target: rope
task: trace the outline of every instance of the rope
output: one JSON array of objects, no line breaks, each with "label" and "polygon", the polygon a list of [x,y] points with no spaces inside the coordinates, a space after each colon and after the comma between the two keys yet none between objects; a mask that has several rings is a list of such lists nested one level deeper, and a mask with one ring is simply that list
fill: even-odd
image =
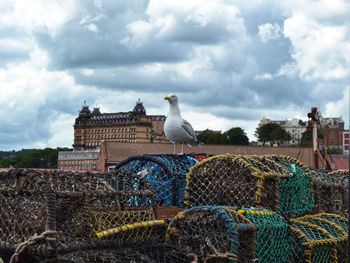
[{"label": "rope", "polygon": [[46,231],[45,231],[39,235],[35,234],[35,235],[31,237],[27,240],[21,243],[17,246],[14,254],[12,255],[9,263],[19,262],[21,254],[29,247],[43,240],[47,240],[45,239],[49,236],[53,236],[57,234],[57,231],[52,230],[48,230]]},{"label": "rope", "polygon": [[148,221],[137,223],[124,225],[119,227],[109,229],[104,231],[98,232],[95,233],[96,237],[99,239],[112,236],[112,235],[131,230],[134,230],[144,228],[150,228],[156,226],[161,226],[166,224],[166,221],[164,220],[151,220],[153,221]]},{"label": "rope", "polygon": [[[215,254],[209,255],[209,256],[205,258],[204,263],[213,262],[221,262],[221,260],[225,260],[224,262],[226,262],[226,260],[229,260],[228,262],[237,262],[237,255],[230,253],[217,253]],[[213,260],[215,261],[212,261]]]}]

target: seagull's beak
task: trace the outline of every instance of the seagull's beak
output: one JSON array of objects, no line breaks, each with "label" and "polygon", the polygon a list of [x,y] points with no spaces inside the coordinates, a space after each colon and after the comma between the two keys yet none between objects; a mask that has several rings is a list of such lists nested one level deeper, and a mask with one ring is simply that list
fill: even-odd
[{"label": "seagull's beak", "polygon": [[167,95],[164,99],[164,100],[168,100],[169,102],[170,98],[169,95],[168,97]]}]

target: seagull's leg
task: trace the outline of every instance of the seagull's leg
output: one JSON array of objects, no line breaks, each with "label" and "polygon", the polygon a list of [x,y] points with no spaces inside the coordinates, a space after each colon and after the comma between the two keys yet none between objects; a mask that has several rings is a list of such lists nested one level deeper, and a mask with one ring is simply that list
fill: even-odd
[{"label": "seagull's leg", "polygon": [[183,155],[184,142],[183,144],[182,142],[182,146],[180,154]]},{"label": "seagull's leg", "polygon": [[176,143],[173,143],[174,147],[174,154],[176,154]]}]

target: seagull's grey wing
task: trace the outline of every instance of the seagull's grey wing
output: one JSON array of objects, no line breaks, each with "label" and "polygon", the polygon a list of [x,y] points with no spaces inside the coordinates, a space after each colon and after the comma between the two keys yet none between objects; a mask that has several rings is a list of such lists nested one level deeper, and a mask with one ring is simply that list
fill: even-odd
[{"label": "seagull's grey wing", "polygon": [[197,141],[196,135],[194,130],[192,126],[188,121],[184,120],[183,119],[182,127],[194,141]]}]

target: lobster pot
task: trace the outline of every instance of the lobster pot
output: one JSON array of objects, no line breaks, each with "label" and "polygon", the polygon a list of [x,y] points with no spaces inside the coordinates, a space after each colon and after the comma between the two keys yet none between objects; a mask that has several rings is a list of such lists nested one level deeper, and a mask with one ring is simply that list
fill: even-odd
[{"label": "lobster pot", "polygon": [[202,159],[205,155],[201,154],[202,155],[145,155],[132,157],[122,162],[116,166],[116,170],[125,170],[133,173],[138,174],[142,177],[144,177],[147,182],[155,191],[157,204],[161,206],[172,206],[181,207],[183,206],[185,183],[185,176],[189,169],[198,162],[198,159]]},{"label": "lobster pot", "polygon": [[292,248],[292,262],[305,262],[309,263],[314,262],[325,262],[323,263],[332,262],[348,262],[348,220],[345,218],[335,214],[325,213],[318,213],[320,214],[309,215],[298,218],[290,219],[291,230],[292,234],[290,240]]},{"label": "lobster pot", "polygon": [[[154,194],[147,187],[136,190],[128,186],[133,185],[133,177],[126,172],[116,171],[107,175],[83,173],[65,173],[61,171],[44,171],[19,169],[0,173],[0,198],[2,202],[0,210],[1,221],[0,226],[0,256],[5,262],[9,262],[12,257],[20,258],[23,262],[37,262],[44,259],[59,256],[66,250],[70,252],[83,249],[88,243],[90,248],[103,249],[105,245],[95,238],[94,233],[101,227],[128,223],[133,220],[154,219],[153,202]],[[105,176],[109,178],[114,177],[114,186],[104,179]],[[126,186],[127,191],[122,191],[122,186],[118,189],[114,188],[117,184]],[[139,182],[139,186],[145,185],[144,182]],[[124,178],[123,182],[115,178]],[[138,200],[132,203],[131,200]]]},{"label": "lobster pot", "polygon": [[285,220],[280,216],[274,212],[266,210],[240,210],[239,212],[244,214],[256,227],[256,256],[259,262],[273,262],[277,263],[282,262],[289,262],[291,255],[291,249],[290,245],[288,241],[289,235],[289,227]]},{"label": "lobster pot", "polygon": [[287,262],[291,254],[288,238],[289,234],[288,225],[282,218],[271,211],[258,209],[236,209],[232,207],[210,206],[197,206],[179,213],[169,225],[167,232],[167,240],[171,243],[188,249],[190,253],[197,255],[201,262],[263,262]]},{"label": "lobster pot", "polygon": [[192,167],[186,177],[185,202],[186,207],[192,207],[202,205],[224,205],[241,207],[260,206],[267,208],[280,213],[284,216],[288,217],[305,213],[313,209],[314,204],[311,192],[311,177],[309,176],[308,169],[302,165],[299,161],[291,157],[279,156],[272,156],[228,155],[229,154],[211,157],[204,160]]},{"label": "lobster pot", "polygon": [[255,228],[253,224],[243,216],[230,207],[206,206],[198,206],[179,213],[169,225],[167,232],[167,239],[168,243],[185,248],[188,252],[197,256],[201,262],[251,262],[255,257]]},{"label": "lobster pot", "polygon": [[[120,226],[100,231],[96,231],[95,235],[97,239],[102,240],[112,241],[124,249],[115,251],[114,254],[117,254],[117,258],[124,261],[120,262],[130,262],[128,260],[136,262],[192,262],[194,258],[188,255],[186,251],[178,247],[167,245],[165,243],[165,233],[167,228],[167,224],[165,220],[153,220],[149,221],[144,221]],[[116,261],[107,261],[111,263]]]},{"label": "lobster pot", "polygon": [[341,170],[330,172],[323,170],[314,170],[313,173],[313,188],[315,203],[315,212],[325,212],[336,213],[341,214],[345,216],[348,214],[349,202],[349,170]]}]

